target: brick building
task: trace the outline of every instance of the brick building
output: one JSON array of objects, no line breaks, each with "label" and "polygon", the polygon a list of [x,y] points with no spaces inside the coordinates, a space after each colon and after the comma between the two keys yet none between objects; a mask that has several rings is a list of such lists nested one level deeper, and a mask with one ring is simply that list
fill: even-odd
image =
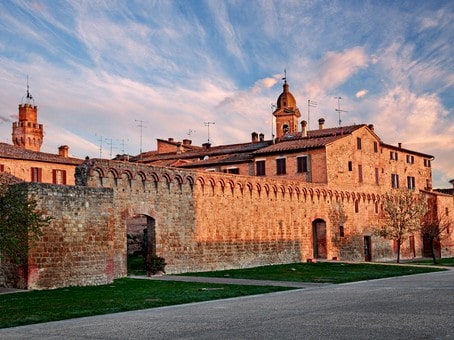
[{"label": "brick building", "polygon": [[75,167],[83,162],[83,160],[68,156],[68,145],[59,146],[57,154],[45,153],[40,151],[43,140],[44,132],[43,125],[38,123],[38,109],[30,92],[27,84],[27,93],[23,102],[19,104],[18,113],[18,121],[12,123],[12,139],[13,145],[5,143],[0,143],[0,172],[6,172],[24,181],[74,185],[74,175]]},{"label": "brick building", "polygon": [[[391,260],[395,258],[393,243],[374,235],[385,193],[394,188],[404,187],[428,195],[438,214],[453,216],[454,195],[432,190],[431,155],[383,143],[371,125],[362,124],[325,129],[325,120],[319,120],[319,129],[308,131],[304,121],[298,126],[299,111],[286,81],[276,106],[276,140],[266,140],[262,134],[253,133],[249,143],[212,146],[208,143],[197,147],[188,140],[159,139],[157,150],[144,153],[127,161],[88,159],[76,169],[76,187],[33,182],[25,185],[37,201],[39,208],[54,218],[29,253],[26,288],[37,289],[109,283],[115,278],[127,276],[127,225],[130,218],[140,216],[147,230],[149,250],[166,259],[168,273],[250,267],[267,264],[296,262],[311,259],[333,259],[359,261]],[[413,235],[402,247],[401,257],[409,259],[426,255],[427,251],[422,235]],[[454,256],[454,241],[451,233],[437,246],[441,257]],[[10,284],[14,281],[5,270],[0,270],[0,283]],[[341,218],[335,212],[341,212],[346,216]]]}]

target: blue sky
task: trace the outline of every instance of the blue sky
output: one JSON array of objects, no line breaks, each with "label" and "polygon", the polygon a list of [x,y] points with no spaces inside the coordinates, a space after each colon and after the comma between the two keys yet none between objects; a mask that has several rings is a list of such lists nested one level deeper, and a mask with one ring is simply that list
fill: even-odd
[{"label": "blue sky", "polygon": [[207,128],[203,122],[215,122],[210,128],[210,140],[215,145],[250,141],[251,132],[263,132],[268,140],[271,134],[271,107],[281,92],[284,69],[303,118],[307,120],[307,100],[317,101],[318,105],[310,110],[310,128],[317,128],[317,118],[326,118],[325,127],[338,126],[337,97],[341,96],[342,126],[358,123],[374,124],[375,130],[385,143],[396,145],[401,142],[403,147],[434,155],[433,172],[435,187],[450,187],[448,181],[454,178],[454,59],[454,1],[318,1],[254,0],[220,1],[216,0],[142,1],[41,1],[37,0],[17,1],[2,0],[0,4],[0,141],[11,143],[11,123],[17,120],[17,107],[25,94],[28,74],[31,93],[39,110],[39,122],[45,125],[45,137],[42,151],[56,153],[59,145],[68,144],[74,157],[100,157],[109,157],[121,153],[137,154],[140,149],[140,128],[142,124],[142,147],[143,151],[156,149],[156,139],[172,137],[178,140],[190,137],[198,146],[207,140]]}]

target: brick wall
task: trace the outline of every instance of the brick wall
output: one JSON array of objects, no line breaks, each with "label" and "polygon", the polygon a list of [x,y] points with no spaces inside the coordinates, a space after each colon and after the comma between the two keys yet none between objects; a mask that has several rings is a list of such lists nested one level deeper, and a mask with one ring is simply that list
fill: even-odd
[{"label": "brick wall", "polygon": [[[30,289],[52,288],[73,285],[91,285],[111,282],[114,278],[126,276],[127,255],[126,222],[132,216],[146,216],[155,230],[156,253],[166,259],[168,273],[248,267],[267,264],[297,262],[314,257],[314,221],[324,221],[326,225],[326,259],[363,260],[364,237],[371,237],[372,260],[394,259],[393,244],[373,236],[372,231],[378,220],[377,206],[382,198],[379,193],[337,189],[330,186],[278,178],[267,178],[154,167],[132,163],[95,160],[89,163],[88,187],[29,183],[29,191],[38,199],[40,208],[54,218],[39,241],[33,245],[29,255],[29,270],[28,285]],[[329,216],[333,205],[341,203],[348,217],[344,224],[344,236],[340,235],[339,224]],[[415,255],[406,241],[402,248],[402,258],[421,256],[421,242],[418,235],[415,239]]]}]

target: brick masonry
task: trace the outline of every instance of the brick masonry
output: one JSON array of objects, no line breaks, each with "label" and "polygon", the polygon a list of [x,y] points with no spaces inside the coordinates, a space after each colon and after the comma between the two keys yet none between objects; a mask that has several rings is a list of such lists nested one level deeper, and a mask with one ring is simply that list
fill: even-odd
[{"label": "brick masonry", "polygon": [[[371,236],[372,260],[394,259],[392,243],[373,236],[372,231],[378,220],[377,206],[382,198],[381,193],[338,190],[334,187],[288,179],[256,177],[155,167],[131,163],[102,160],[90,160],[85,186],[67,186],[33,183],[28,184],[30,193],[38,200],[40,208],[54,219],[39,241],[33,244],[29,256],[28,289],[54,288],[75,285],[92,285],[110,283],[115,278],[127,276],[127,219],[136,216],[146,216],[155,232],[155,252],[167,261],[166,273],[250,267],[260,265],[305,261],[314,257],[314,221],[324,221],[326,225],[326,259],[364,260],[364,236]],[[344,224],[344,236],[340,236],[338,224],[330,219],[330,209],[341,202],[348,219]],[[415,237],[415,255],[406,242],[402,249],[402,258],[422,255],[421,237]]]}]

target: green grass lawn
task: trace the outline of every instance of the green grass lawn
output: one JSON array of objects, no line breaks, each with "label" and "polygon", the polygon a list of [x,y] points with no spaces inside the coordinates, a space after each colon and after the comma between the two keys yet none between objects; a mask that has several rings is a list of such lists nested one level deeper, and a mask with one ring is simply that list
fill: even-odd
[{"label": "green grass lawn", "polygon": [[[147,280],[127,278],[115,280],[113,284],[100,286],[84,287],[70,287],[61,289],[37,291],[0,295],[0,328],[87,316],[150,308],[187,303],[288,290],[292,288],[261,286],[252,286]],[[349,264],[338,262],[319,262],[317,263],[299,263],[258,267],[247,269],[185,274],[190,275],[268,280],[289,281],[340,283],[435,271],[441,269],[428,267],[369,264]],[[128,262],[128,270],[135,275],[144,275],[143,266],[143,258],[138,257]]]},{"label": "green grass lawn", "polygon": [[307,282],[330,283],[341,283],[382,278],[405,275],[422,273],[443,270],[443,269],[423,267],[397,265],[377,264],[360,264],[336,262],[318,262],[316,263],[299,263],[279,265],[274,265],[251,268],[247,269],[229,270],[182,274],[186,276],[225,277],[240,279],[274,280],[283,281],[296,281]]},{"label": "green grass lawn", "polygon": [[124,278],[115,280],[113,284],[107,285],[87,287],[72,287],[52,290],[34,291],[19,293],[0,295],[0,328],[80,317],[165,306],[249,295],[267,293],[291,289],[282,287],[250,286],[216,284],[158,281]]},{"label": "green grass lawn", "polygon": [[[435,265],[450,266],[454,266],[454,258],[437,258],[437,264]],[[407,263],[415,264],[434,265],[432,259],[423,259],[425,260],[420,260],[410,261]]]}]

